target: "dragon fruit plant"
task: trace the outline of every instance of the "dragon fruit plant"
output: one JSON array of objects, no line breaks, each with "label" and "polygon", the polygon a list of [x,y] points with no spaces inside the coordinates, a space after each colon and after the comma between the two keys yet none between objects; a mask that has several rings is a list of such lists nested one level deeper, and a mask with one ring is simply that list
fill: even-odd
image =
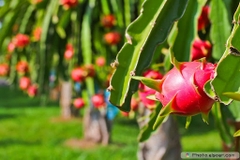
[{"label": "dragon fruit plant", "polygon": [[208,123],[208,115],[215,101],[215,100],[209,97],[204,91],[204,86],[207,82],[215,77],[215,71],[216,65],[205,61],[205,59],[201,61],[185,62],[180,63],[175,60],[174,59],[175,63],[173,68],[162,77],[164,78],[155,80],[150,78],[134,76],[133,79],[140,80],[144,85],[155,90],[154,99],[161,102],[163,106],[159,114],[159,115],[164,117],[170,114],[182,115],[187,117],[186,129],[191,122],[191,117],[198,114],[202,114],[203,121]]},{"label": "dragon fruit plant", "polygon": [[207,82],[215,77],[215,72],[216,64],[209,63],[203,60],[204,61],[182,62],[183,63],[176,62],[173,68],[168,72],[164,75],[162,79],[157,79],[155,80],[151,78],[134,76],[133,78],[141,81],[145,85],[150,88],[154,89],[156,91],[154,95],[155,100],[160,101],[163,106],[159,114],[159,115],[164,117],[170,114],[183,115],[189,117],[187,118],[186,129],[190,123],[191,117],[198,114],[202,114],[203,121],[207,123],[208,119],[208,115],[215,101],[215,100],[207,96],[207,95],[204,91],[204,86]]}]

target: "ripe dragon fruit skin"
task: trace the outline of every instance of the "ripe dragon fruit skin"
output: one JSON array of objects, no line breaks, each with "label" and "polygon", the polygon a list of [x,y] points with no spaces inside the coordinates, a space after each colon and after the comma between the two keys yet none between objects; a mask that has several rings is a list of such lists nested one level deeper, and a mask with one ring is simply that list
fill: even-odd
[{"label": "ripe dragon fruit skin", "polygon": [[206,57],[206,59],[210,58],[211,56],[212,50],[212,46],[210,42],[209,41],[205,41],[198,38],[196,39],[195,39],[192,46],[191,55],[191,61],[197,60],[202,58],[205,57]]},{"label": "ripe dragon fruit skin", "polygon": [[161,102],[163,107],[160,111],[159,116],[164,117],[170,114],[182,115],[187,117],[186,129],[190,123],[191,117],[198,114],[202,114],[203,121],[208,122],[208,115],[215,101],[215,100],[208,97],[204,91],[204,85],[209,81],[215,77],[215,72],[216,64],[208,63],[204,60],[201,61],[185,62],[176,62],[173,67],[169,72],[164,75],[162,79],[155,80],[150,78],[144,77],[134,76],[133,79],[139,80],[145,85],[155,90],[156,92],[154,95],[156,100]]},{"label": "ripe dragon fruit skin", "polygon": [[[161,92],[156,92],[155,97],[163,104],[163,108],[171,106],[170,113],[181,115],[190,116],[200,113],[207,115],[211,109],[215,101],[206,95],[203,89],[206,82],[214,77],[215,71],[215,65],[210,63],[200,62],[186,62],[181,64],[179,69],[175,67],[166,74],[163,78],[160,88]],[[164,115],[165,108],[162,112],[162,115]]]},{"label": "ripe dragon fruit skin", "polygon": [[202,11],[199,17],[198,18],[198,31],[206,29],[206,27],[210,24],[209,15],[210,11],[210,7],[207,5],[203,7],[202,10]]}]

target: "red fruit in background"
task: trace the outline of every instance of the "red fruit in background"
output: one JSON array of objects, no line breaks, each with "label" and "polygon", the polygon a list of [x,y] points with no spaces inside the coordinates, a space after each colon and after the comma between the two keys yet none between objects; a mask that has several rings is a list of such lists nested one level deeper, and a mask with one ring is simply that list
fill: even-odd
[{"label": "red fruit in background", "polygon": [[105,106],[105,102],[104,97],[102,94],[96,94],[92,96],[91,100],[94,107],[99,108],[104,107]]},{"label": "red fruit in background", "polygon": [[74,7],[78,5],[78,0],[61,0],[60,4],[61,3],[63,5],[64,9],[68,10],[70,8]]},{"label": "red fruit in background", "polygon": [[85,103],[83,99],[81,98],[78,98],[74,99],[73,103],[74,107],[79,108],[81,108],[85,106]]},{"label": "red fruit in background", "polygon": [[74,52],[74,48],[73,48],[72,44],[67,44],[66,47],[66,49],[64,53],[64,57],[66,60],[70,60],[73,56]]},{"label": "red fruit in background", "polygon": [[31,97],[33,97],[37,95],[38,90],[38,86],[35,84],[31,85],[30,85],[27,90],[28,95]]},{"label": "red fruit in background", "polygon": [[71,73],[71,75],[72,79],[76,82],[80,82],[84,81],[88,74],[88,72],[84,69],[80,67],[76,67],[78,68],[74,68]]},{"label": "red fruit in background", "polygon": [[128,117],[129,116],[129,112],[120,111],[122,112],[119,112],[123,115],[121,116]]},{"label": "red fruit in background", "polygon": [[28,63],[25,61],[19,61],[16,66],[16,69],[19,74],[24,74],[28,72],[29,70]]},{"label": "red fruit in background", "polygon": [[29,36],[24,34],[17,34],[14,38],[13,43],[14,43],[16,47],[21,48],[23,48],[27,46],[30,42]]},{"label": "red fruit in background", "polygon": [[34,29],[33,34],[33,38],[35,41],[39,41],[41,37],[42,29],[41,27],[38,27]]},{"label": "red fruit in background", "polygon": [[10,42],[7,47],[8,52],[11,53],[15,50],[15,44],[12,42]]},{"label": "red fruit in background", "polygon": [[204,57],[209,58],[211,55],[212,50],[212,46],[210,42],[208,41],[204,41],[198,38],[199,39],[196,39],[193,43],[192,49],[191,52],[191,61],[193,61]]},{"label": "red fruit in background", "polygon": [[157,92],[156,91],[152,89],[147,89],[149,90],[143,91],[139,90],[138,94],[139,92],[139,97],[141,101],[144,105],[145,106],[150,109],[153,109],[154,108],[156,103],[155,101],[148,98],[147,97],[151,95],[153,95]]},{"label": "red fruit in background", "polygon": [[0,64],[0,76],[6,76],[8,74],[9,70],[9,65],[4,63],[2,64]]},{"label": "red fruit in background", "polygon": [[23,90],[27,90],[30,85],[31,85],[31,81],[29,77],[21,77],[19,81],[19,88]]},{"label": "red fruit in background", "polygon": [[160,115],[165,115],[169,113],[188,116],[192,116],[200,113],[204,116],[207,116],[212,107],[212,106],[215,101],[207,96],[203,89],[206,82],[211,79],[215,77],[215,65],[211,63],[201,62],[197,62],[188,62],[180,63],[179,69],[175,67],[168,72],[162,79],[158,84],[158,89],[159,87],[160,92],[156,92],[155,97],[161,102],[163,106],[162,110],[160,111]]},{"label": "red fruit in background", "polygon": [[101,67],[105,66],[106,62],[106,61],[105,57],[97,57],[96,62],[95,62],[97,66]]},{"label": "red fruit in background", "polygon": [[110,28],[114,26],[116,22],[115,16],[111,14],[110,15],[106,15],[102,17],[101,22],[102,26],[106,28]]},{"label": "red fruit in background", "polygon": [[106,33],[104,36],[104,39],[107,44],[111,45],[115,45],[119,43],[121,39],[121,36],[119,32],[108,32],[110,33]]},{"label": "red fruit in background", "polygon": [[210,11],[210,7],[208,6],[204,6],[202,9],[201,15],[199,16],[198,21],[198,31],[205,29],[210,23],[209,16]]},{"label": "red fruit in background", "polygon": [[87,73],[87,77],[94,77],[95,73],[94,65],[92,64],[87,64],[85,65],[84,65],[83,69],[84,67],[84,69]]},{"label": "red fruit in background", "polygon": [[[155,106],[156,102],[153,100],[147,98],[147,96],[154,95],[156,91],[151,88],[150,88],[146,86],[142,83],[140,81],[139,88],[139,93],[138,91],[140,98],[141,102],[148,108],[151,109]],[[150,70],[145,71],[143,74],[144,77],[154,79],[162,79],[163,75],[158,71],[153,70],[149,69]]]}]

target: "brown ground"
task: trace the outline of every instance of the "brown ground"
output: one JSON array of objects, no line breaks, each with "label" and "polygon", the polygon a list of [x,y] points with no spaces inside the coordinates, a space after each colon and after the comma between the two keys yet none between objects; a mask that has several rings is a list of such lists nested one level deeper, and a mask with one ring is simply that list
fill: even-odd
[{"label": "brown ground", "polygon": [[65,146],[75,149],[79,149],[77,148],[82,149],[91,149],[96,147],[100,145],[96,143],[88,140],[82,139],[68,139],[70,140],[66,140],[64,144]]},{"label": "brown ground", "polygon": [[[71,138],[73,139],[66,140],[63,145],[74,149],[91,149],[98,146],[100,144],[95,143],[95,142],[84,139]],[[77,121],[81,122],[82,121],[82,117],[78,117],[64,118],[60,116],[58,117],[54,117],[49,120],[53,123],[60,123],[64,122]]]}]

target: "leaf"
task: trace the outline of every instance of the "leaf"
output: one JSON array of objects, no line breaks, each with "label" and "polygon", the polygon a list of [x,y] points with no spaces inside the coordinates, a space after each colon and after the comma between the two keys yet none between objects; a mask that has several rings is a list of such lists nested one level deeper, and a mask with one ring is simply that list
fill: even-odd
[{"label": "leaf", "polygon": [[124,12],[126,11],[123,11],[123,4],[119,1],[115,1],[111,0],[110,2],[113,9],[114,15],[116,15],[117,23],[120,28],[123,28],[124,26],[123,17],[123,13],[127,14],[131,14],[126,12],[128,11]]},{"label": "leaf", "polygon": [[103,13],[106,15],[110,14],[110,9],[109,11],[110,8],[108,2],[108,0],[102,0],[100,1]]},{"label": "leaf", "polygon": [[185,127],[187,130],[191,122],[192,116],[187,116],[186,121]]},{"label": "leaf", "polygon": [[129,25],[131,21],[131,0],[124,0],[124,16],[126,25]]},{"label": "leaf", "polygon": [[5,2],[3,6],[0,6],[0,11],[1,9],[0,15],[1,20],[9,11],[10,10],[9,6],[9,2],[7,3]]},{"label": "leaf", "polygon": [[29,5],[25,13],[23,19],[22,17],[21,24],[19,30],[20,33],[25,33],[25,31],[27,27],[28,23],[30,20],[30,18],[35,8],[33,5]]},{"label": "leaf", "polygon": [[210,37],[212,43],[213,48],[212,55],[215,59],[219,60],[225,50],[225,44],[230,33],[231,29],[231,27],[229,23],[228,14],[225,4],[223,0],[212,0],[210,4],[210,20],[211,24]]},{"label": "leaf", "polygon": [[206,0],[191,0],[188,5],[186,11],[183,16],[179,21],[177,25],[177,29],[180,31],[177,33],[177,37],[175,38],[175,42],[172,48],[172,53],[173,51],[174,55],[178,61],[189,61],[190,59],[190,52],[192,47],[192,43],[194,39],[197,35],[197,20],[201,12],[201,10],[203,6],[206,2]]},{"label": "leaf", "polygon": [[40,53],[39,76],[39,93],[42,93],[44,91],[43,89],[46,73],[45,75],[46,70],[47,62],[46,50],[47,38],[50,25],[52,16],[55,8],[60,4],[56,1],[51,1],[48,5],[48,6],[46,10],[46,14],[45,14],[42,26],[42,30],[40,42]]},{"label": "leaf", "polygon": [[[216,70],[216,77],[212,80],[210,82],[210,86],[208,85],[207,84],[205,89],[208,93],[207,94],[213,99],[217,97],[218,101],[226,105],[230,104],[232,100],[232,99],[224,95],[223,94],[223,93],[228,92],[236,92],[239,90],[240,84],[239,78],[240,76],[240,57],[234,52],[239,52],[240,48],[240,41],[239,39],[240,35],[240,31],[239,24],[235,23],[232,31],[231,34],[228,39],[226,49],[223,55],[218,63]],[[239,21],[240,11],[240,7],[239,5],[234,15],[234,19],[233,21],[237,22]]]},{"label": "leaf", "polygon": [[240,101],[240,93],[234,92],[224,92],[223,95],[228,97],[234,100]]},{"label": "leaf", "polygon": [[240,120],[240,102],[238,101],[234,101],[229,105],[227,107],[230,112],[232,114],[227,117],[233,119],[234,119],[235,122],[239,122]]},{"label": "leaf", "polygon": [[16,22],[16,18],[18,18],[19,14],[21,11],[21,9],[22,3],[16,3],[16,5],[14,9],[15,10],[9,10],[7,14],[5,16],[2,24],[3,24],[1,29],[0,27],[0,33],[1,31],[0,38],[0,50],[1,50],[3,43],[3,42],[8,35],[12,32],[12,28],[15,22]]},{"label": "leaf", "polygon": [[166,71],[170,70],[172,66],[172,62],[174,53],[173,54],[172,48],[173,46],[178,33],[177,24],[177,23],[176,21],[168,37],[167,42],[169,46],[168,51],[169,52],[165,55],[164,60],[164,67]]},{"label": "leaf", "polygon": [[240,130],[239,130],[234,133],[234,137],[239,137],[240,135]]},{"label": "leaf", "polygon": [[[91,20],[93,10],[95,6],[95,0],[90,0],[83,18],[81,36],[82,49],[83,59],[84,64],[91,64],[92,60],[92,56],[91,39],[91,32],[92,18]],[[94,87],[94,83],[93,78],[90,77],[86,79],[86,84],[88,89],[88,93],[90,96],[94,95],[95,92]]]},{"label": "leaf", "polygon": [[150,88],[151,88],[159,92],[161,92],[161,86],[163,81],[164,81],[163,79],[159,80],[157,80],[149,78],[138,76],[133,76],[132,78],[136,80],[140,80],[142,83]]},{"label": "leaf", "polygon": [[133,22],[129,25],[126,31],[126,35],[127,41],[117,55],[116,60],[117,68],[112,75],[110,84],[112,88],[110,98],[110,102],[124,111],[130,111],[130,102],[132,94],[137,90],[138,86],[138,82],[134,80],[131,80],[131,73],[135,72],[136,77],[137,76],[141,75],[144,69],[149,66],[156,46],[164,42],[168,35],[175,21],[179,20],[183,14],[185,10],[188,0],[174,1],[176,0],[157,0],[159,1],[151,0],[146,0],[142,6],[142,11],[138,18]]},{"label": "leaf", "polygon": [[65,29],[66,28],[68,23],[69,23],[71,14],[71,10],[68,10],[64,12],[63,15],[61,15],[59,22],[58,22],[56,30],[59,35],[62,39],[66,38],[66,34]]}]

